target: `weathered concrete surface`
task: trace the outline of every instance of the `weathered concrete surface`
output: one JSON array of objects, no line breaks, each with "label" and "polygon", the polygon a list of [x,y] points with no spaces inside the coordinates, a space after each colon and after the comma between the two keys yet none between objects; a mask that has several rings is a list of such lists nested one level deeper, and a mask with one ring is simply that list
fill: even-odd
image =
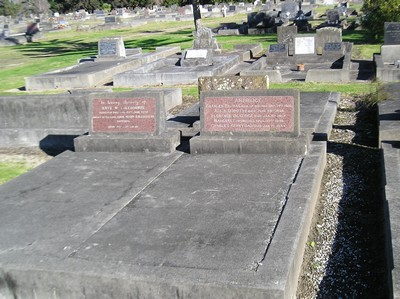
[{"label": "weathered concrete surface", "polygon": [[383,195],[386,202],[385,209],[388,268],[392,286],[392,294],[393,298],[400,298],[400,225],[399,221],[400,215],[400,203],[399,199],[400,187],[400,98],[400,83],[392,83],[385,86],[389,94],[389,100],[379,103],[379,133],[380,143],[382,150],[382,181],[384,188]]},{"label": "weathered concrete surface", "polygon": [[[67,152],[30,172],[0,187],[0,258],[0,297],[11,298],[175,298],[294,298],[304,249],[325,163],[326,141],[311,141],[308,155],[204,155],[137,153],[77,153]],[[332,95],[320,94],[303,103],[306,130],[326,128],[327,114],[334,113]]]},{"label": "weathered concrete surface", "polygon": [[92,87],[97,87],[112,81],[112,77],[116,74],[137,68],[146,63],[149,63],[174,54],[180,51],[180,47],[160,47],[154,52],[129,56],[124,59],[106,60],[101,60],[82,63],[74,66],[35,76],[25,78],[25,86],[26,90],[40,90],[63,89],[83,88]]},{"label": "weathered concrete surface", "polygon": [[157,86],[162,85],[166,86],[184,84],[190,84],[197,83],[198,78],[202,76],[213,76],[220,75],[226,72],[231,68],[240,63],[240,55],[236,54],[228,54],[226,55],[214,55],[213,61],[213,65],[209,66],[199,66],[187,67],[179,65],[180,57],[163,59],[143,66],[138,68],[133,71],[129,71],[113,76],[113,85],[119,87],[124,87]]},{"label": "weathered concrete surface", "polygon": [[[286,200],[291,201],[290,190],[302,156],[206,155],[194,156],[186,155],[175,161],[179,155],[120,155],[67,153],[0,188],[2,227],[0,260],[3,296],[36,297],[103,298],[107,296],[127,299],[129,295],[141,298],[172,298],[182,296],[190,298],[210,297],[227,298],[235,297],[254,298],[289,298],[297,281],[297,273],[292,273],[293,263],[301,263],[296,252],[299,248],[299,233],[292,233],[295,238],[286,239],[291,230],[298,230],[298,226],[282,227],[281,242],[288,242],[285,246],[274,249],[274,245],[270,245],[277,223]],[[305,205],[310,200],[309,193],[320,184],[313,177],[322,170],[323,151],[319,151],[319,161],[303,169],[311,176],[297,187],[296,198],[304,196],[301,204],[295,199],[293,211],[285,210],[291,220],[293,216],[302,224]],[[275,253],[269,258],[264,259],[265,253],[272,249]],[[306,180],[309,187],[304,190]]]}]

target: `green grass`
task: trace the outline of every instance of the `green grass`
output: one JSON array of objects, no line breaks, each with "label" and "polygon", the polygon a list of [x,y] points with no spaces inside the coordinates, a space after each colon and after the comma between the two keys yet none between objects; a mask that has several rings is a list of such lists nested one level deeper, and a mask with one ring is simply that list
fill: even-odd
[{"label": "green grass", "polygon": [[[70,66],[76,65],[78,59],[89,56],[96,55],[98,42],[102,37],[123,36],[126,48],[142,48],[143,52],[153,51],[157,47],[178,45],[183,49],[190,48],[193,40],[192,32],[194,28],[193,21],[150,23],[130,28],[125,28],[103,31],[99,29],[88,31],[77,31],[78,22],[72,23],[72,29],[45,33],[43,39],[29,44],[10,47],[0,48],[0,84],[0,94],[9,94],[10,90],[16,92],[24,85],[24,78]],[[358,30],[351,32],[343,31],[343,40],[354,43],[353,59],[372,59],[372,54],[380,51],[380,45],[371,43],[365,31]],[[216,37],[223,50],[232,50],[236,44],[242,44],[261,43],[265,50],[270,43],[276,43],[276,34],[268,34],[253,36],[222,36]],[[239,14],[225,18],[206,18],[202,20],[204,25],[213,28],[232,22],[240,23],[247,20],[247,14]],[[319,85],[315,88],[325,89],[335,85]],[[319,10],[324,11],[330,7],[320,5]],[[197,94],[191,88],[187,88],[187,92]],[[92,22],[90,26],[98,26],[99,22]],[[300,83],[306,88],[311,88],[308,84]],[[347,89],[344,87],[337,87],[341,89]]]},{"label": "green grass", "polygon": [[376,90],[377,83],[351,83],[345,84],[323,83],[317,83],[309,82],[305,83],[301,82],[290,82],[288,83],[271,83],[270,86],[271,89],[297,89],[303,92],[337,92],[349,94],[361,94],[373,92]]},{"label": "green grass", "polygon": [[26,164],[22,162],[0,162],[0,185],[26,172],[32,168]]}]

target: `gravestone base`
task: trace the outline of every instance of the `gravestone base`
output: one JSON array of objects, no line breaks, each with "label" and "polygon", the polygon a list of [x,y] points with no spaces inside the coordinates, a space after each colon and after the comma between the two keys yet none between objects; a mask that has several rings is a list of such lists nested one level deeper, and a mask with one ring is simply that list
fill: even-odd
[{"label": "gravestone base", "polygon": [[253,136],[236,136],[234,140],[226,136],[197,136],[190,139],[190,148],[191,154],[264,154],[287,155],[302,155],[306,154],[309,142],[304,134],[297,137],[275,137]]},{"label": "gravestone base", "polygon": [[120,135],[96,135],[80,136],[74,140],[75,151],[78,152],[161,152],[172,153],[180,143],[180,132],[165,132],[159,135],[151,136],[145,135],[141,136],[128,134]]}]

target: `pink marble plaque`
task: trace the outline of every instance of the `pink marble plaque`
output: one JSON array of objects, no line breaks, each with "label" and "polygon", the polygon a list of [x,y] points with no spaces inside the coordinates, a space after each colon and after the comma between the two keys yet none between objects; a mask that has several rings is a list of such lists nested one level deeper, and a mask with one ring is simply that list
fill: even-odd
[{"label": "pink marble plaque", "polygon": [[92,110],[92,133],[124,132],[147,133],[154,133],[156,130],[156,98],[114,98],[112,99],[93,99]]},{"label": "pink marble plaque", "polygon": [[236,97],[208,97],[204,99],[204,130],[210,132],[294,132],[294,96],[238,96]]}]

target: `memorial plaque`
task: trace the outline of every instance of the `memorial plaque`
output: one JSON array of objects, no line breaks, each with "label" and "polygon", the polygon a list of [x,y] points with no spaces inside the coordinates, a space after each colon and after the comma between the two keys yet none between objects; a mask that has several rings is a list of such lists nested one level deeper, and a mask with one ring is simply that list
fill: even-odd
[{"label": "memorial plaque", "polygon": [[315,54],[315,39],[313,36],[309,36],[307,37],[295,37],[295,44],[294,49],[295,55],[302,54]]},{"label": "memorial plaque", "polygon": [[93,99],[92,104],[92,124],[91,128],[93,133],[156,133],[156,98],[144,97],[142,98],[112,98],[108,99],[104,98],[98,99]]},{"label": "memorial plaque", "polygon": [[269,53],[283,52],[287,52],[286,45],[284,44],[272,44],[270,45],[269,46]]},{"label": "memorial plaque", "polygon": [[113,56],[117,55],[117,46],[116,41],[100,41],[99,44],[99,54],[102,56]]},{"label": "memorial plaque", "polygon": [[342,43],[325,43],[324,47],[324,51],[327,52],[334,52],[332,51],[340,52],[342,49]]},{"label": "memorial plaque", "polygon": [[118,57],[126,57],[126,51],[124,45],[124,43],[122,37],[118,37],[114,38],[104,38],[99,41],[98,46],[98,53],[100,58],[103,57],[109,58]]},{"label": "memorial plaque", "polygon": [[206,50],[208,49],[190,49],[186,51],[185,58],[186,59],[205,58],[203,59],[207,58],[208,51]]},{"label": "memorial plaque", "polygon": [[204,132],[294,132],[294,122],[295,100],[293,96],[233,96],[231,97],[208,97],[204,99],[203,107],[204,111]]},{"label": "memorial plaque", "polygon": [[111,23],[116,23],[116,16],[106,16],[105,18],[105,22],[106,24]]},{"label": "memorial plaque", "polygon": [[400,45],[400,22],[385,22],[384,27],[384,45]]}]

